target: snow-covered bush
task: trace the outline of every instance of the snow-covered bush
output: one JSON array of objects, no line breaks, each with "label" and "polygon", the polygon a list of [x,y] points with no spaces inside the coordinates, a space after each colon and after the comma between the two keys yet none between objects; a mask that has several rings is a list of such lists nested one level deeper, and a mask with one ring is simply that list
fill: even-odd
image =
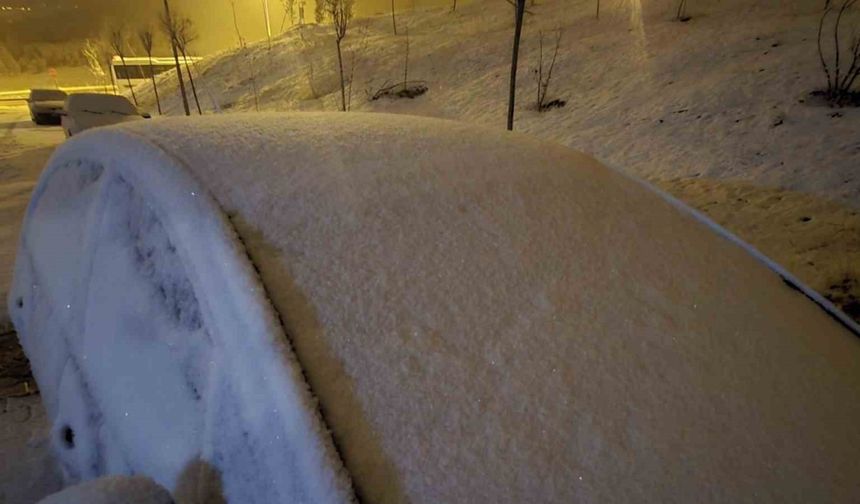
[{"label": "snow-covered bush", "polygon": [[827,82],[823,94],[832,105],[860,104],[860,93],[853,91],[854,85],[860,75],[860,16],[856,8],[858,0],[828,0],[819,22],[817,44],[820,63]]},{"label": "snow-covered bush", "polygon": [[536,107],[538,111],[543,112],[556,107],[562,107],[566,104],[564,100],[556,99],[548,101],[547,96],[557,58],[562,35],[561,30],[556,30],[555,44],[550,61],[545,63],[544,52],[544,36],[543,32],[539,32],[539,56],[538,65],[534,68],[533,72],[537,86],[537,92]]},{"label": "snow-covered bush", "polygon": [[394,84],[390,81],[386,81],[378,88],[370,87],[366,90],[366,94],[369,101],[375,101],[384,98],[404,98],[413,99],[423,95],[430,89],[425,81],[409,81],[409,74],[410,42],[408,23],[405,30],[403,78],[401,82]]}]

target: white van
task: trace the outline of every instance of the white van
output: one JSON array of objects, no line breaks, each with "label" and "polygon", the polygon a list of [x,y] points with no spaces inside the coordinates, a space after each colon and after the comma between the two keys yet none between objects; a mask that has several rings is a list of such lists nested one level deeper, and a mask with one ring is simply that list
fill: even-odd
[{"label": "white van", "polygon": [[[157,75],[175,69],[176,62],[173,57],[126,57],[123,59],[118,56],[113,56],[111,63],[111,71],[114,83],[122,89],[127,90],[130,82],[131,86],[133,87],[143,82],[149,81],[153,75]],[[202,59],[203,58],[190,56],[183,59],[180,55],[179,60],[180,65],[184,68],[187,58],[187,64],[190,65]]]}]

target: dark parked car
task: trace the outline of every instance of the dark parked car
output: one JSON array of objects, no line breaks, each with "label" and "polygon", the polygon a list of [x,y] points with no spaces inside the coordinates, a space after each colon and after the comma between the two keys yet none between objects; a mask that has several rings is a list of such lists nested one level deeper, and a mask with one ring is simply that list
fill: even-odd
[{"label": "dark parked car", "polygon": [[56,89],[31,89],[29,97],[27,101],[33,123],[41,125],[46,124],[51,124],[60,125],[64,104],[67,95],[64,91]]}]

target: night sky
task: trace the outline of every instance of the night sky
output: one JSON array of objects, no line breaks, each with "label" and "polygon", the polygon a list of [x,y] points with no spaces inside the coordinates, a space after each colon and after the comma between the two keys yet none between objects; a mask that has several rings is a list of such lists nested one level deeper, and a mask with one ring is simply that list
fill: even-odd
[{"label": "night sky", "polygon": [[[29,7],[30,11],[23,13],[17,11],[0,13],[6,35],[17,43],[48,42],[77,42],[84,38],[102,37],[117,26],[121,26],[131,33],[135,33],[148,24],[155,26],[163,6],[162,0],[0,0],[0,6]],[[194,23],[199,37],[194,48],[200,55],[235,46],[236,41],[235,32],[229,0],[170,0],[171,9],[190,18]],[[257,40],[266,37],[262,0],[236,0],[239,25],[244,39]],[[387,11],[390,7],[390,0],[356,0],[356,11],[358,15],[367,15]],[[270,16],[273,34],[279,33],[284,19],[284,10],[281,0],[269,0]],[[450,0],[396,0],[399,10],[441,4],[447,4]],[[312,23],[314,0],[307,0],[306,19]]]}]

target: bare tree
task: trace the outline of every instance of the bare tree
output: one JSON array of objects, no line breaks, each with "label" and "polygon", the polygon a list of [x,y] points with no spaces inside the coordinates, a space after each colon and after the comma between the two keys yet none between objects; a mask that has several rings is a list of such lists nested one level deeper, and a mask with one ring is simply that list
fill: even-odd
[{"label": "bare tree", "polygon": [[409,34],[409,24],[406,22],[404,32],[404,59],[402,80],[389,81],[387,80],[379,87],[372,86],[373,80],[368,81],[369,87],[365,90],[369,101],[374,101],[384,98],[406,98],[413,99],[426,93],[429,89],[424,81],[409,81],[409,64],[411,44],[411,40]]},{"label": "bare tree", "polygon": [[202,110],[199,101],[197,90],[191,69],[189,65],[188,56],[188,45],[196,39],[196,35],[193,31],[192,21],[186,17],[182,17],[177,20],[176,38],[178,47],[183,57],[185,69],[188,76],[196,106],[199,115],[202,115]]},{"label": "bare tree", "polygon": [[94,42],[94,46],[96,49],[101,62],[106,70],[107,75],[110,79],[111,86],[113,94],[118,94],[118,91],[115,73],[113,69],[113,52],[110,45],[110,33],[108,32]]},{"label": "bare tree", "polygon": [[106,95],[108,92],[106,78],[106,74],[101,63],[102,60],[101,49],[98,44],[90,39],[86,39],[82,52],[87,62],[88,69],[92,75],[100,80],[104,89]]},{"label": "bare tree", "polygon": [[347,96],[347,110],[351,110],[351,106],[353,91],[353,87],[357,57],[359,55],[363,55],[366,50],[367,46],[368,24],[366,23],[360,28],[361,37],[361,41],[357,49],[351,51],[350,56]]},{"label": "bare tree", "polygon": [[233,21],[235,30],[237,35],[239,46],[240,48],[244,48],[246,45],[243,37],[242,36],[239,28],[237,15],[236,10],[236,0],[230,0],[230,5],[231,5]]},{"label": "bare tree", "polygon": [[177,35],[178,25],[170,13],[168,0],[163,0],[165,10],[161,18],[161,22],[162,28],[170,41],[175,63],[175,67],[180,89],[185,115],[190,117],[190,109],[188,101],[183,77],[179,61],[177,45],[178,47]]},{"label": "bare tree", "polygon": [[331,21],[335,33],[341,88],[341,110],[346,112],[346,89],[341,44],[347,33],[349,23],[353,16],[352,6],[353,7],[354,0],[318,0],[316,4],[316,16],[317,22],[321,23],[327,20]]},{"label": "bare tree", "polygon": [[525,0],[516,0],[516,10],[515,27],[512,56],[510,78],[508,107],[507,122],[507,130],[513,131],[516,90],[517,71],[520,40],[522,31],[523,19],[525,11]]},{"label": "bare tree", "polygon": [[397,35],[397,27],[395,9],[395,0],[391,0],[391,15],[392,19],[393,31],[394,35]]},{"label": "bare tree", "polygon": [[457,7],[457,0],[453,0],[452,9],[451,7],[451,12],[455,12]]},{"label": "bare tree", "polygon": [[282,34],[285,27],[286,18],[289,17],[292,26],[295,24],[296,0],[281,0],[281,3],[284,10],[284,16],[282,20],[281,29]]},{"label": "bare tree", "polygon": [[[820,62],[827,81],[825,96],[831,104],[842,105],[852,94],[853,85],[860,75],[860,22],[855,18],[851,18],[852,12],[858,0],[841,0],[841,4],[828,0],[825,4],[825,9],[819,21],[817,43]],[[832,53],[829,57],[825,55],[824,42],[824,33],[828,19],[835,13],[835,19],[829,28],[833,33]],[[846,37],[840,30],[847,14],[853,23],[850,35]],[[843,49],[847,49],[846,60],[842,59]]]},{"label": "bare tree", "polygon": [[138,32],[138,37],[148,57],[149,64],[148,71],[156,100],[158,113],[161,115],[162,111],[153,65],[152,55],[154,38],[153,31],[148,27]]},{"label": "bare tree", "polygon": [[[560,29],[556,31],[555,45],[551,60],[546,67],[544,57],[544,34],[540,31],[539,38],[539,62],[534,72],[537,85],[537,101],[536,103],[538,111],[545,111],[552,107],[547,101],[547,95],[557,57],[559,50],[562,33]],[[563,103],[557,100],[552,104],[557,105]]]},{"label": "bare tree", "polygon": [[260,111],[259,102],[259,95],[256,80],[256,71],[253,62],[246,58],[247,63],[248,61],[250,76],[250,82],[252,89],[254,99],[255,109],[258,113]]},{"label": "bare tree", "polygon": [[[512,7],[512,11],[514,15],[515,19],[516,18],[517,8],[517,1],[519,0],[503,0],[507,3]],[[524,14],[532,15],[535,13],[534,12],[528,9],[529,8],[524,8]],[[532,0],[530,4],[530,6],[534,6],[534,0]]]},{"label": "bare tree", "polygon": [[255,110],[259,111],[259,98],[256,81],[256,73],[254,65],[249,59],[247,51],[247,44],[241,33],[238,22],[238,18],[236,8],[236,0],[229,0],[231,8],[234,27],[237,37],[240,50],[244,53],[245,61],[248,66],[248,70],[250,77],[249,81],[252,89],[254,100]]},{"label": "bare tree", "polygon": [[124,68],[128,87],[131,92],[134,103],[138,105],[135,92],[131,82],[129,69],[126,65],[125,60],[125,50],[126,44],[122,27],[111,32],[110,39],[110,46],[114,53],[119,56]]},{"label": "bare tree", "polygon": [[600,0],[597,0],[596,3],[596,19],[598,19],[599,21],[600,11]]}]

